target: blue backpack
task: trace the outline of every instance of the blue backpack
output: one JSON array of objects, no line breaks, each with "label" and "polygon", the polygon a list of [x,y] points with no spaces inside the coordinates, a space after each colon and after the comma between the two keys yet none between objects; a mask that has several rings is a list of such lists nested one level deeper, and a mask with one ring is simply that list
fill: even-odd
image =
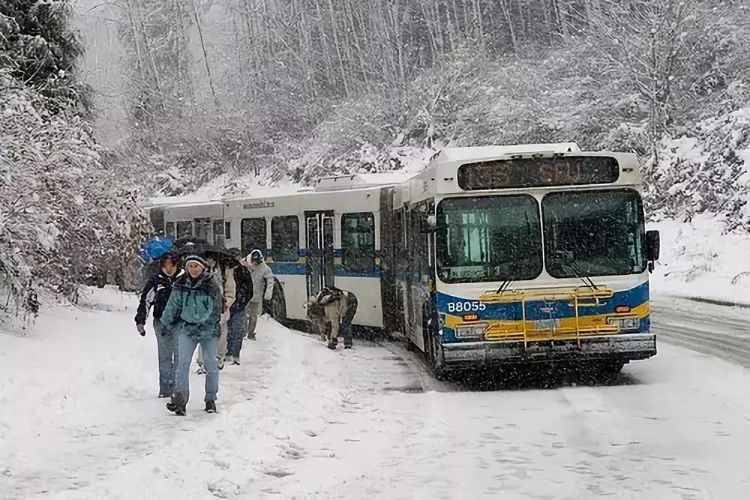
[{"label": "blue backpack", "polygon": [[145,261],[153,261],[157,260],[167,252],[172,249],[173,244],[171,240],[165,238],[155,237],[146,243],[142,249],[141,256]]}]

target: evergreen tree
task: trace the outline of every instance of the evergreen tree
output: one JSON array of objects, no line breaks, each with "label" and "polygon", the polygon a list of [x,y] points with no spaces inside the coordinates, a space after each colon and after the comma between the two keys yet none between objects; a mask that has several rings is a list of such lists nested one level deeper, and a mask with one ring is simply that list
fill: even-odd
[{"label": "evergreen tree", "polygon": [[73,10],[69,0],[4,0],[0,5],[0,67],[8,68],[14,78],[35,87],[40,93],[49,99],[48,106],[51,112],[58,112],[71,106],[78,106],[83,110],[91,110],[90,90],[86,86],[77,82],[75,73],[76,63],[83,52],[83,47],[77,34],[70,27]]}]

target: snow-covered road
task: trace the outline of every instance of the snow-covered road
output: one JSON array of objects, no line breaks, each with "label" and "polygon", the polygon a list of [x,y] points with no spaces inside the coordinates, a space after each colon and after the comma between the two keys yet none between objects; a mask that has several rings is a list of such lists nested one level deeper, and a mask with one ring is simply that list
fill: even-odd
[{"label": "snow-covered road", "polygon": [[[96,309],[58,309],[44,316],[26,337],[0,333],[0,498],[118,499],[213,498],[459,499],[502,498],[691,498],[738,499],[750,496],[750,372],[737,365],[660,342],[658,357],[626,366],[621,384],[613,387],[566,387],[549,390],[470,391],[464,389],[421,392],[420,374],[390,350],[360,342],[353,351],[330,352],[316,340],[264,320],[258,341],[245,347],[242,367],[227,367],[222,373],[218,415],[202,413],[202,383],[197,374],[192,382],[194,397],[187,418],[172,417],[156,397],[156,346],[152,334],[142,340],[133,329],[134,299],[111,292],[95,296]],[[655,309],[656,326],[674,324],[660,302]]]}]

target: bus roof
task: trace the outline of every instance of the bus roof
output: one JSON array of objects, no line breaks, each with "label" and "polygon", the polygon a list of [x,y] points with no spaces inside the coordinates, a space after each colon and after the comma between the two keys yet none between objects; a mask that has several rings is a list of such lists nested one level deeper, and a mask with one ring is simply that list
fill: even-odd
[{"label": "bus roof", "polygon": [[475,162],[509,156],[516,155],[554,154],[576,153],[582,151],[576,143],[571,142],[567,143],[533,144],[500,146],[468,147],[444,148],[433,159],[433,161],[442,162]]}]

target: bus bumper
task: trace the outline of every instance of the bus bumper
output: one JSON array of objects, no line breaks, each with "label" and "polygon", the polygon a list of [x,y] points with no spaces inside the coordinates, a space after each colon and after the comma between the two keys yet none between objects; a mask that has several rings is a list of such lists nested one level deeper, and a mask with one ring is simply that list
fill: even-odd
[{"label": "bus bumper", "polygon": [[580,347],[576,340],[561,340],[529,341],[525,347],[523,341],[492,341],[443,344],[445,367],[449,369],[480,364],[507,364],[536,362],[617,360],[625,362],[632,360],[646,359],[656,355],[656,335],[648,333],[639,333],[580,338]]}]

